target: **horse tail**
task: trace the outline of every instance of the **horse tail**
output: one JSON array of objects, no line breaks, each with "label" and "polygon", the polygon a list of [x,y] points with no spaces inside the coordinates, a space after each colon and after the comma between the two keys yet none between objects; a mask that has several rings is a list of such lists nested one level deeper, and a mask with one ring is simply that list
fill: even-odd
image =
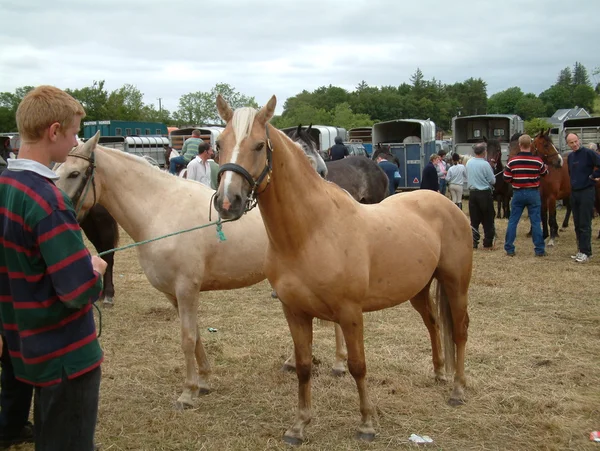
[{"label": "horse tail", "polygon": [[445,370],[446,374],[449,375],[453,374],[455,370],[455,363],[456,359],[455,344],[453,339],[454,333],[454,328],[449,299],[443,286],[438,280],[437,284],[436,295],[437,311],[441,337],[441,342],[444,354]]}]

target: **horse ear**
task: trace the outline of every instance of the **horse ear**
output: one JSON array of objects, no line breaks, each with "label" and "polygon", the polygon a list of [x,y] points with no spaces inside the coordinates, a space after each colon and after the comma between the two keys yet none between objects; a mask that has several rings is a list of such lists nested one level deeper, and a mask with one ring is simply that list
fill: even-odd
[{"label": "horse ear", "polygon": [[300,124],[299,123],[296,134],[299,135],[302,129],[302,125]]},{"label": "horse ear", "polygon": [[275,109],[277,100],[275,95],[273,95],[266,105],[261,108],[256,117],[262,124],[266,124],[273,116]]},{"label": "horse ear", "polygon": [[86,141],[81,147],[77,149],[76,153],[83,156],[90,157],[92,153],[96,147],[97,146],[100,135],[100,131],[96,131],[98,132],[91,138]]},{"label": "horse ear", "polygon": [[536,135],[539,136],[543,136],[544,134],[544,129],[543,128],[539,130],[541,131]]},{"label": "horse ear", "polygon": [[311,122],[308,128],[307,127],[307,132],[311,130],[312,126],[312,124]]},{"label": "horse ear", "polygon": [[544,134],[549,135],[550,135],[551,129],[552,128],[548,128],[547,132]]},{"label": "horse ear", "polygon": [[216,100],[218,112],[221,118],[227,123],[230,121],[233,116],[233,111],[223,97],[219,93]]}]

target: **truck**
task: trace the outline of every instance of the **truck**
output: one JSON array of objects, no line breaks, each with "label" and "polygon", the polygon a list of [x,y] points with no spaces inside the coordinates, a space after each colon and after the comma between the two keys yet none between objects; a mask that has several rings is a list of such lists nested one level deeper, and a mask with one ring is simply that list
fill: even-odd
[{"label": "truck", "polygon": [[508,159],[510,137],[516,133],[523,133],[524,129],[524,122],[518,115],[512,114],[492,114],[488,115],[460,116],[452,118],[452,133],[453,151],[461,155],[473,155],[473,144],[482,142],[484,137],[487,139],[497,139],[500,143],[502,151],[502,161],[505,163]]},{"label": "truck", "polygon": [[421,176],[425,165],[429,162],[430,156],[436,152],[436,127],[434,122],[430,120],[410,119],[399,119],[374,124],[372,130],[372,142],[374,146],[373,153],[380,149],[391,154],[398,160],[401,178],[399,189],[404,190],[412,190],[420,188]]},{"label": "truck", "polygon": [[361,142],[367,153],[369,157],[372,155],[372,127],[357,127],[349,130],[348,135],[350,142]]}]

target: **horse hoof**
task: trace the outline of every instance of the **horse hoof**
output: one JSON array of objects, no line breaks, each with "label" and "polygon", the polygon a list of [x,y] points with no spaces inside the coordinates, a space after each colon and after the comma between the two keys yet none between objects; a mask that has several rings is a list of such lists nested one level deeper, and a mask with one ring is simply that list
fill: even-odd
[{"label": "horse hoof", "polygon": [[333,368],[331,372],[334,377],[344,377],[346,374],[346,370],[334,369]]},{"label": "horse hoof", "polygon": [[211,391],[210,388],[199,388],[198,391],[198,395],[206,395],[210,394]]},{"label": "horse hoof", "polygon": [[103,307],[106,307],[110,308],[114,306],[114,303],[113,298],[105,298],[102,303]]},{"label": "horse hoof", "polygon": [[176,401],[174,405],[174,409],[177,411],[183,411],[187,409],[189,409],[195,407],[191,405],[180,401]]},{"label": "horse hoof", "polygon": [[288,364],[284,364],[281,369],[282,372],[287,373],[295,373],[296,371],[296,367]]},{"label": "horse hoof", "polygon": [[461,406],[465,404],[465,401],[461,399],[457,398],[450,398],[448,402],[448,406],[449,405],[452,407],[456,407]]},{"label": "horse hoof", "polygon": [[357,438],[363,441],[369,442],[373,442],[376,434],[373,432],[364,432],[358,431],[357,434]]},{"label": "horse hoof", "polygon": [[303,444],[304,440],[300,438],[292,436],[284,435],[283,440],[286,444],[293,446],[299,446]]}]

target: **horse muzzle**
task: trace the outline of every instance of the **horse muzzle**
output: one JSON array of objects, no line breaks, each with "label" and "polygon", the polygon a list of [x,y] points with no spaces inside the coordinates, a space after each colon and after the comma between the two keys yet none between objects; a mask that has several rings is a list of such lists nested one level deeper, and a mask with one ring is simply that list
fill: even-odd
[{"label": "horse muzzle", "polygon": [[246,200],[240,194],[228,195],[217,192],[214,197],[214,206],[222,219],[235,220],[239,219],[246,211]]}]

